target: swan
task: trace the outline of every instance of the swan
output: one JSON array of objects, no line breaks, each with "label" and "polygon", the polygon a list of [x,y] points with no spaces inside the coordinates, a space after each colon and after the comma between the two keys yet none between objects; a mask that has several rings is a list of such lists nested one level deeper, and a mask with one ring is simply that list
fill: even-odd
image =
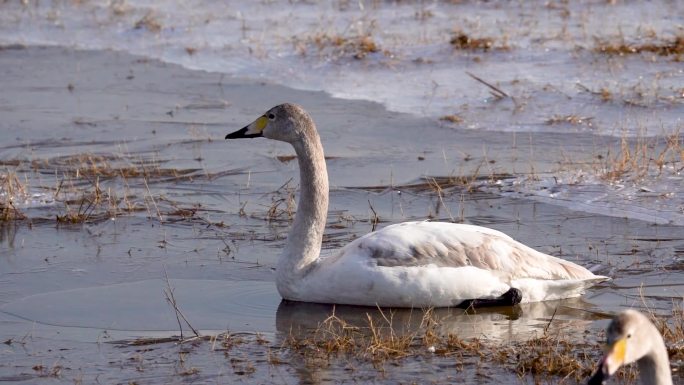
[{"label": "swan", "polygon": [[588,382],[588,385],[601,385],[622,366],[636,361],[639,368],[641,383],[645,385],[673,385],[668,355],[662,336],[652,322],[643,314],[635,310],[630,309],[621,312],[610,323],[606,331],[607,343],[606,355],[600,360],[598,369]]},{"label": "swan", "polygon": [[226,135],[226,139],[263,137],[290,143],[296,152],[300,173],[300,195],[294,220],[276,270],[276,287],[282,298],[293,301],[383,307],[454,307],[507,305],[580,296],[586,288],[610,278],[596,275],[579,265],[539,252],[516,241],[499,231],[475,225],[420,221],[395,224],[360,237],[326,258],[319,257],[326,221],[329,195],[328,178],[322,145],[313,120],[301,106],[287,103],[273,107],[246,127]]}]

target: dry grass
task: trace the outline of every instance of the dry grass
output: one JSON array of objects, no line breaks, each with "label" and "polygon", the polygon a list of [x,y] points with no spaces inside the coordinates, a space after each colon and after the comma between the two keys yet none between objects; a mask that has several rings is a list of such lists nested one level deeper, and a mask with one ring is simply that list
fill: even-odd
[{"label": "dry grass", "polygon": [[445,115],[441,117],[440,118],[441,121],[444,121],[455,124],[460,124],[464,122],[464,120],[460,115],[456,114],[452,114],[448,115]]},{"label": "dry grass", "polygon": [[8,171],[0,175],[0,221],[18,220],[25,219],[25,215],[15,207],[14,200],[18,197],[26,196],[26,187],[18,180],[16,173]]},{"label": "dry grass", "polygon": [[271,222],[282,220],[290,221],[294,219],[295,207],[295,196],[294,189],[291,189],[287,195],[288,196],[277,198],[273,198],[272,203],[268,210],[266,214],[266,219]]},{"label": "dry grass", "polygon": [[[475,338],[465,340],[454,334],[441,335],[437,332],[439,322],[428,309],[424,314],[419,328],[413,330],[393,324],[391,317],[383,314],[379,321],[367,313],[366,326],[353,326],[333,313],[307,337],[295,337],[291,334],[281,348],[296,353],[311,362],[328,362],[332,359],[367,361],[379,369],[386,362],[427,355],[445,357],[456,357],[461,366],[464,358],[470,358],[469,363],[478,367],[492,365],[513,372],[521,378],[532,377],[535,383],[550,381],[557,383],[582,383],[591,376],[602,353],[602,344],[588,341],[603,340],[602,331],[584,335],[542,332],[541,336],[524,341],[503,343],[487,339]],[[665,339],[675,371],[679,371],[684,364],[684,319],[680,310],[675,310],[671,319],[653,318]],[[621,370],[616,376],[625,383],[634,383],[638,376],[637,369],[633,366]],[[397,332],[401,329],[409,332]]]},{"label": "dry grass", "polygon": [[610,42],[603,40],[597,41],[594,48],[595,52],[611,55],[617,55],[621,56],[644,53],[651,53],[663,56],[675,55],[676,60],[680,60],[683,53],[684,55],[684,35],[678,35],[671,39],[663,39],[659,41],[655,41],[635,43],[631,43],[625,42],[623,38],[618,42]]},{"label": "dry grass", "polygon": [[155,15],[150,11],[144,16],[134,24],[134,29],[147,29],[148,31],[157,33],[161,31],[162,27],[161,23]]},{"label": "dry grass", "polygon": [[508,50],[511,48],[505,42],[497,43],[494,38],[486,37],[475,37],[460,31],[453,32],[449,42],[455,49],[460,50],[479,51],[500,50]]},{"label": "dry grass", "polygon": [[612,91],[605,87],[600,88],[598,91],[590,89],[590,88],[580,83],[577,83],[577,87],[581,90],[597,96],[604,102],[608,102],[613,101],[615,97]]},{"label": "dry grass", "polygon": [[[117,199],[110,194],[103,192],[99,185],[97,179],[91,189],[80,190],[81,197],[74,199],[63,200],[65,210],[64,214],[56,216],[57,222],[74,224],[95,221],[101,221],[116,215],[118,206]],[[55,195],[60,194],[58,189]]]},{"label": "dry grass", "polygon": [[475,38],[468,35],[464,33],[455,33],[450,40],[450,43],[454,48],[462,50],[478,50],[487,51],[493,47],[494,41],[492,38]]},{"label": "dry grass", "polygon": [[545,121],[546,125],[568,124],[573,125],[581,125],[589,127],[592,127],[592,123],[593,117],[585,117],[577,115],[555,115]]},{"label": "dry grass", "polygon": [[[355,360],[369,362],[377,369],[387,362],[428,355],[456,358],[457,365],[467,364],[486,367],[492,365],[516,374],[521,378],[532,377],[535,383],[550,381],[554,383],[583,383],[593,372],[599,359],[603,353],[602,342],[605,337],[603,331],[588,330],[583,335],[572,331],[566,333],[562,327],[551,333],[548,327],[540,331],[539,336],[522,341],[510,341],[503,343],[485,338],[462,339],[456,334],[440,334],[440,320],[432,309],[415,312],[420,319],[419,326],[401,325],[394,321],[390,310],[379,310],[366,313],[365,323],[357,321],[352,325],[336,315],[334,310],[314,331],[302,337],[295,337],[291,332],[281,349],[294,352],[313,362],[328,362],[332,359]],[[684,360],[684,316],[680,303],[674,305],[671,317],[651,317],[665,339],[675,372],[681,372]],[[638,375],[635,365],[620,371],[616,376],[625,383],[634,383]]]},{"label": "dry grass", "polygon": [[676,173],[684,169],[684,148],[681,135],[677,133],[665,137],[653,138],[640,137],[633,140],[622,137],[619,149],[609,148],[605,155],[598,155],[599,164],[598,169],[599,173],[604,179],[613,181],[625,178],[638,180],[650,175],[661,175],[665,166],[671,166]]},{"label": "dry grass", "polygon": [[306,46],[313,46],[317,48],[319,54],[335,58],[351,57],[358,60],[364,59],[369,55],[374,53],[383,52],[370,34],[349,37],[337,34],[330,34],[324,33],[316,35],[309,39],[304,41],[304,45],[299,47],[300,53],[304,54],[306,51]]},{"label": "dry grass", "polygon": [[[369,310],[362,319],[354,319],[351,323],[336,314],[334,310],[313,330],[297,334],[290,332],[278,347],[258,334],[250,333],[233,334],[227,332],[212,336],[195,336],[185,339],[177,337],[162,339],[141,339],[123,343],[129,346],[140,346],[165,343],[198,344],[203,341],[211,345],[211,351],[220,352],[228,359],[235,375],[248,375],[257,371],[249,356],[241,356],[238,349],[251,351],[259,357],[265,357],[269,365],[298,365],[303,362],[307,367],[316,368],[340,365],[363,368],[366,363],[379,372],[385,371],[387,366],[400,365],[407,360],[424,360],[433,357],[442,359],[446,366],[457,371],[474,370],[486,377],[488,368],[495,368],[517,375],[522,382],[570,384],[583,383],[593,372],[603,352],[603,332],[590,329],[581,334],[571,331],[566,334],[563,328],[554,328],[555,333],[545,329],[539,331],[539,336],[522,341],[498,341],[485,338],[464,339],[453,333],[441,334],[441,320],[432,309],[416,310],[416,320],[395,321],[392,310],[381,309]],[[671,317],[653,317],[667,344],[675,375],[681,372],[684,356],[684,318],[680,307],[676,306]],[[638,375],[636,365],[619,370],[617,382],[634,384]],[[186,374],[197,374],[190,366]]]},{"label": "dry grass", "polygon": [[271,203],[268,206],[258,202],[257,205],[265,209],[265,211],[261,210],[248,213],[245,208],[249,202],[243,202],[238,211],[239,216],[263,220],[272,223],[288,223],[293,221],[297,207],[296,204],[297,188],[291,184],[293,179],[291,178],[277,189],[269,194],[265,194],[262,198],[270,196]]},{"label": "dry grass", "polygon": [[579,344],[575,341],[561,337],[542,336],[520,344],[510,349],[505,358],[506,362],[515,368],[516,373],[520,376],[532,375],[533,377],[546,376],[559,377],[565,379],[572,379],[579,384],[591,375],[595,365],[596,349],[585,344]]},{"label": "dry grass", "polygon": [[[143,178],[156,181],[173,181],[192,180],[202,169],[185,169],[165,168],[161,167],[162,162],[157,160],[146,160],[142,158],[137,159],[121,155],[84,153],[32,161],[30,167],[34,170],[44,173],[58,172],[65,177],[80,179],[84,181],[99,178],[103,180],[115,178]],[[217,175],[207,175],[211,178]]]},{"label": "dry grass", "polygon": [[422,182],[398,186],[396,187],[418,193],[421,192],[432,192],[439,195],[447,191],[461,191],[472,192],[476,191],[481,184],[487,182],[493,182],[499,179],[511,178],[511,174],[491,173],[487,175],[478,173],[484,163],[484,161],[472,174],[468,175],[433,177],[426,177],[422,178]]},{"label": "dry grass", "polygon": [[285,342],[283,348],[293,351],[312,361],[323,362],[343,355],[347,358],[372,362],[376,367],[388,360],[396,360],[429,354],[445,357],[473,358],[478,362],[494,364],[509,370],[522,377],[571,379],[579,383],[591,374],[601,350],[575,337],[558,335],[554,336],[546,335],[523,342],[503,344],[488,340],[476,338],[465,340],[454,334],[442,335],[438,333],[439,322],[434,316],[431,310],[424,311],[420,327],[411,331],[400,333],[401,325],[394,325],[391,315],[381,312],[380,320],[367,313],[366,326],[353,326],[333,313],[312,332],[310,336],[297,338],[291,335]]},{"label": "dry grass", "polygon": [[295,37],[293,43],[296,51],[305,56],[313,52],[319,56],[328,59],[337,60],[351,58],[358,60],[364,59],[370,56],[380,55],[385,56],[393,56],[388,50],[383,50],[374,35],[377,25],[376,20],[363,17],[353,21],[348,27],[341,31],[334,30],[327,27],[323,30],[317,31],[312,31],[305,35]]},{"label": "dry grass", "polygon": [[296,189],[290,185],[292,179],[290,179],[275,191],[273,196],[271,197],[272,203],[267,211],[265,219],[269,222],[286,221],[288,222],[293,220],[296,209]]},{"label": "dry grass", "polygon": [[41,364],[33,365],[32,370],[40,377],[45,377],[56,378],[60,377],[63,369],[63,366],[60,365],[56,363],[50,367],[47,367]]},{"label": "dry grass", "polygon": [[[46,201],[46,205],[58,211],[51,217],[61,224],[78,224],[86,222],[98,222],[119,216],[148,211],[150,217],[158,218],[163,222],[165,217],[196,220],[198,212],[203,210],[202,206],[182,207],[161,196],[155,196],[150,188],[150,184],[189,182],[199,179],[204,180],[231,174],[239,171],[233,170],[211,173],[199,168],[179,169],[162,167],[163,161],[123,155],[82,153],[45,159],[27,160],[0,160],[0,164],[16,171],[8,171],[0,174],[0,220],[30,219],[16,207],[16,201],[37,193]],[[27,183],[21,183],[19,175],[26,179]],[[27,184],[29,180],[33,186],[29,191]]]},{"label": "dry grass", "polygon": [[399,334],[394,327],[391,313],[387,317],[383,312],[380,320],[368,313],[366,319],[367,323],[366,327],[353,326],[333,313],[321,323],[318,327],[310,336],[303,338],[297,338],[292,335],[285,341],[284,347],[299,353],[310,359],[328,359],[332,356],[343,354],[359,359],[377,362],[405,357],[410,354],[411,347],[416,340],[417,333]]}]

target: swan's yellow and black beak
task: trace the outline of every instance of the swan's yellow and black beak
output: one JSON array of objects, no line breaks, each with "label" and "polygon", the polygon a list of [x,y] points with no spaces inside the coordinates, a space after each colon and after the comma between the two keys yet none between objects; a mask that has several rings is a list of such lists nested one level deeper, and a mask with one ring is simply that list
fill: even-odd
[{"label": "swan's yellow and black beak", "polygon": [[610,376],[611,376],[616,372],[619,367],[623,365],[625,359],[627,339],[623,337],[619,339],[607,346],[605,355],[600,361],[596,373],[591,377],[587,383],[587,385],[600,385],[606,382]]},{"label": "swan's yellow and black beak", "polygon": [[265,116],[261,116],[255,120],[255,121],[239,130],[232,133],[227,134],[224,139],[233,139],[246,138],[263,137],[263,131],[268,123],[269,119]]}]

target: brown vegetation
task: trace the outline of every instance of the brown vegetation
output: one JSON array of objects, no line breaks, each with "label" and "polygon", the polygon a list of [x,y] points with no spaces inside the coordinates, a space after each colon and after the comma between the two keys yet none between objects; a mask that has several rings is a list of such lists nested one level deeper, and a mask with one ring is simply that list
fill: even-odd
[{"label": "brown vegetation", "polygon": [[[441,320],[432,309],[416,310],[417,322],[405,326],[394,319],[392,310],[384,309],[369,310],[364,317],[351,323],[336,314],[334,308],[331,314],[314,329],[288,333],[280,345],[275,345],[257,333],[223,333],[211,336],[197,335],[187,338],[180,337],[140,339],[118,343],[138,347],[154,344],[171,343],[189,344],[210,343],[212,351],[224,353],[236,375],[249,375],[257,370],[253,362],[247,357],[234,354],[235,350],[248,348],[259,357],[266,357],[269,365],[291,365],[300,362],[313,367],[328,366],[336,362],[352,366],[365,363],[382,372],[387,364],[400,365],[403,360],[434,356],[448,359],[455,371],[462,371],[465,364],[477,368],[496,367],[537,383],[583,383],[592,373],[603,352],[603,331],[588,329],[586,333],[578,335],[574,330],[565,334],[563,327],[549,329],[553,316],[546,328],[539,330],[539,335],[523,341],[496,341],[485,337],[464,339],[453,333],[440,334]],[[676,305],[670,317],[652,315],[652,319],[662,333],[668,349],[675,377],[681,372],[684,355],[684,318],[680,305]],[[638,376],[635,365],[618,371],[617,377],[632,384]],[[198,373],[191,367],[183,372],[189,375]]]},{"label": "brown vegetation", "polygon": [[548,376],[573,379],[579,383],[591,375],[595,365],[596,355],[600,350],[594,349],[586,344],[559,336],[551,336],[546,335],[527,341],[509,349],[505,358],[505,363],[515,370],[519,376],[531,375],[535,377],[540,376]]},{"label": "brown vegetation", "polygon": [[660,175],[666,165],[670,165],[678,171],[684,170],[684,148],[681,135],[676,133],[662,138],[637,138],[633,140],[622,138],[619,149],[609,148],[605,156],[599,155],[599,172],[606,180],[615,180],[626,177],[637,180],[650,175]]},{"label": "brown vegetation", "polygon": [[499,50],[507,50],[511,48],[504,42],[498,44],[495,39],[490,37],[475,37],[464,32],[460,31],[453,32],[449,42],[455,49],[462,50],[480,51]]},{"label": "brown vegetation", "polygon": [[444,121],[455,124],[459,124],[464,122],[464,120],[460,115],[456,114],[452,114],[448,115],[445,115],[441,117],[440,118],[441,121]]},{"label": "brown vegetation", "polygon": [[134,29],[146,29],[151,32],[157,32],[161,31],[162,27],[161,23],[159,21],[155,15],[150,11],[143,17],[134,24]]},{"label": "brown vegetation", "polygon": [[479,50],[486,51],[492,48],[494,44],[494,40],[491,38],[478,38],[472,37],[464,33],[460,32],[453,35],[451,39],[450,38],[450,43],[454,48],[464,50]]},{"label": "brown vegetation", "polygon": [[[348,37],[335,34],[328,34],[324,33],[315,36],[305,41],[305,45],[312,45],[316,47],[321,54],[328,55],[334,58],[349,57],[360,60],[365,58],[370,54],[377,53],[382,51],[371,35],[365,35]],[[300,52],[304,53],[306,49],[300,48]]]},{"label": "brown vegetation", "polygon": [[676,55],[678,56],[684,54],[684,35],[679,35],[670,40],[664,39],[661,41],[655,41],[639,43],[629,43],[622,41],[617,43],[604,41],[597,41],[594,51],[610,55],[617,55],[621,56],[634,54],[647,53],[652,53],[663,56]]},{"label": "brown vegetation", "polygon": [[373,361],[380,361],[405,357],[410,354],[411,347],[417,339],[417,333],[399,334],[392,325],[391,315],[380,323],[371,315],[367,313],[367,327],[353,326],[337,316],[334,313],[327,317],[311,335],[304,338],[298,338],[291,335],[285,342],[284,346],[310,358],[316,357],[321,358],[328,358],[332,355],[347,354],[359,359],[367,359]]},{"label": "brown vegetation", "polygon": [[25,218],[25,215],[20,212],[14,205],[14,199],[17,197],[25,196],[26,193],[24,185],[19,181],[15,173],[11,172],[0,174],[0,221],[17,220]]},{"label": "brown vegetation", "polygon": [[[400,333],[401,325],[394,325],[390,316],[383,315],[385,321],[377,322],[375,318],[368,314],[366,326],[353,326],[333,313],[318,326],[309,336],[301,337],[290,336],[282,347],[299,355],[309,362],[325,362],[336,358],[351,359],[371,362],[378,369],[388,360],[397,360],[429,354],[445,357],[457,356],[462,364],[464,358],[470,358],[469,362],[479,367],[483,363],[496,365],[515,373],[521,377],[531,376],[537,381],[554,378],[580,383],[590,376],[602,352],[601,347],[587,341],[585,336],[544,333],[540,336],[526,341],[502,344],[496,341],[478,338],[464,340],[454,334],[440,335],[437,331],[438,322],[429,310],[425,312],[419,328],[409,332]],[[636,372],[627,370],[620,373],[619,377],[634,379]],[[682,348],[676,348],[676,354],[681,354]],[[674,343],[670,338],[668,345]]]},{"label": "brown vegetation", "polygon": [[[13,171],[0,172],[0,220],[28,219],[26,215],[16,208],[16,199],[26,199],[29,195],[27,183],[35,181],[42,181],[46,177],[54,178],[52,183],[32,186],[32,190],[39,191],[46,201],[57,203],[54,207],[59,211],[51,218],[62,224],[73,224],[102,221],[118,216],[141,212],[146,212],[160,220],[164,217],[195,218],[198,212],[203,210],[201,206],[183,207],[163,197],[153,195],[148,185],[155,183],[189,182],[198,179],[210,179],[238,172],[234,169],[211,174],[200,168],[181,169],[161,167],[162,161],[120,155],[84,153],[45,159],[25,160],[12,159],[0,161],[0,165],[11,167]],[[26,179],[26,183],[21,183],[17,174]]]},{"label": "brown vegetation", "polygon": [[582,125],[590,127],[592,126],[593,117],[585,117],[572,114],[574,115],[555,115],[545,121],[546,125],[554,125],[558,124],[565,123],[572,125]]}]

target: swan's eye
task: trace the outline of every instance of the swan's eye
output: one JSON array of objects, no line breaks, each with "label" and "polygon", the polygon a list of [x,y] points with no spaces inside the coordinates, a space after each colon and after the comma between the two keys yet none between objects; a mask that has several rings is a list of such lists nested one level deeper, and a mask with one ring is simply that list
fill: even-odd
[{"label": "swan's eye", "polygon": [[268,119],[273,120],[275,119],[275,115],[271,113],[269,114],[268,115]]},{"label": "swan's eye", "polygon": [[632,334],[627,334],[627,337],[628,339],[632,337]]}]

